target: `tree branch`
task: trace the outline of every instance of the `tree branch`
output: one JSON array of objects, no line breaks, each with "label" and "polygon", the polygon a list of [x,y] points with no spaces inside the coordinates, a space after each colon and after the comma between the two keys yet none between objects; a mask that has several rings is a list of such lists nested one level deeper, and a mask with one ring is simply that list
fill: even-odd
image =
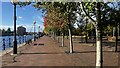
[{"label": "tree branch", "polygon": [[92,18],[91,17],[86,11],[84,7],[83,1],[82,3],[81,1],[81,6],[84,13],[88,18],[94,22],[95,23],[91,23],[95,26],[96,25],[96,21]]}]

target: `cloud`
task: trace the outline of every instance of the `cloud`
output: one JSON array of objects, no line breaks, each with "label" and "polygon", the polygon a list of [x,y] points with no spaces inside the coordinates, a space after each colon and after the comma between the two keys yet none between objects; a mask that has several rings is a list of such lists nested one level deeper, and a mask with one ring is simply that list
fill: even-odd
[{"label": "cloud", "polygon": [[17,23],[20,23],[24,21],[23,17],[21,16],[17,16]]},{"label": "cloud", "polygon": [[19,19],[22,19],[22,17],[20,16],[16,17]]},{"label": "cloud", "polygon": [[1,25],[0,24],[0,28],[3,29],[8,30],[6,29],[11,28],[11,30],[13,30],[13,26]]}]

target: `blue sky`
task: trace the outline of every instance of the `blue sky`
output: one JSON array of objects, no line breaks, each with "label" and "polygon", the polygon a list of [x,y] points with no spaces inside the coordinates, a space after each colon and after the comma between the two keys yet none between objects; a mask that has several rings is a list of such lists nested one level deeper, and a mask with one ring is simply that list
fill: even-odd
[{"label": "blue sky", "polygon": [[[29,33],[31,29],[33,24],[33,21],[36,20],[36,31],[38,31],[38,26],[42,27],[41,28],[42,31],[44,27],[43,26],[44,18],[43,17],[45,13],[42,13],[42,10],[38,10],[32,6],[32,4],[24,7],[19,7],[17,4],[17,28],[18,26],[22,26],[26,27],[26,28]],[[12,28],[10,29],[13,30],[13,24],[14,26],[13,21],[13,15],[14,17],[13,12],[13,6],[11,2],[2,2],[2,26],[0,27],[7,29],[8,27]],[[33,29],[32,30],[33,32]]]}]

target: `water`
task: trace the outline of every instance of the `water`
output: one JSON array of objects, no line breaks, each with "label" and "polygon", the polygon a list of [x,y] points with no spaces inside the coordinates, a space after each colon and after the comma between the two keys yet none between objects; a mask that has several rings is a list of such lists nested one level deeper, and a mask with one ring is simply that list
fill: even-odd
[{"label": "water", "polygon": [[[3,39],[5,39],[4,43],[5,42],[5,49],[7,49],[7,48],[12,48],[13,47],[14,36],[0,36],[0,50],[3,50]],[[34,38],[33,35],[24,35],[24,36],[17,36],[17,44],[21,44],[24,43],[30,39],[33,39]],[[9,40],[9,38],[11,39]],[[10,43],[9,42],[10,41]],[[10,44],[10,45],[9,45]]]}]

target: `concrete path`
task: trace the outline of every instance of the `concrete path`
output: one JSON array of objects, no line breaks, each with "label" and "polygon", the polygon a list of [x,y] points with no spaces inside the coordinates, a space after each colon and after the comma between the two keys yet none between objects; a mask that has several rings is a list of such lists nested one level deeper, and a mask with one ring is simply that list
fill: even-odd
[{"label": "concrete path", "polygon": [[[17,62],[12,63],[12,56],[11,56],[8,54],[4,55],[3,58],[3,66],[95,66],[95,61],[96,63],[95,59],[96,53],[95,48],[97,47],[93,46],[87,46],[90,44],[83,45],[79,43],[74,42],[74,53],[72,54],[64,53],[67,51],[69,51],[69,40],[67,39],[65,39],[65,46],[63,47],[59,47],[61,46],[61,42],[59,43],[55,40],[54,40],[51,38],[47,36],[44,36],[42,37],[36,41],[31,44],[32,45],[27,45],[23,47],[20,49],[18,50],[21,51],[21,54],[16,57]],[[107,47],[103,47],[104,53],[103,62],[104,66],[118,66],[118,62],[119,58],[118,53],[116,53],[112,51],[113,49]]]}]

